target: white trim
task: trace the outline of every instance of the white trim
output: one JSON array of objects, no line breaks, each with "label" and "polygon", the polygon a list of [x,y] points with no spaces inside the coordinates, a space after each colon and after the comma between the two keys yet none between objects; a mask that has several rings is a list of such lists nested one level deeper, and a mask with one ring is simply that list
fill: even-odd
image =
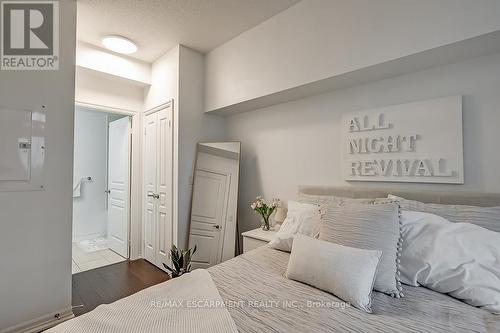
[{"label": "white trim", "polygon": [[173,108],[173,99],[172,99],[168,101],[155,107],[150,109],[143,112],[144,116],[157,112],[166,108],[172,105],[172,110]]},{"label": "white trim", "polygon": [[72,307],[56,312],[50,313],[32,320],[30,320],[2,330],[0,333],[37,333],[57,325],[58,324],[75,317],[72,311]]},{"label": "white trim", "polygon": [[139,113],[139,111],[135,110],[125,109],[106,106],[97,104],[81,102],[76,101],[75,104],[78,107],[89,109],[100,112],[129,115],[132,116]]},{"label": "white trim", "polygon": [[130,260],[135,260],[141,258],[142,249],[142,133],[142,117],[140,112],[132,116],[131,133],[131,156],[130,173],[131,177],[130,190],[130,221],[129,250]]},{"label": "white trim", "polygon": [[173,160],[172,167],[172,207],[173,234],[172,243],[178,247],[179,245],[178,238],[179,213],[178,215],[179,203],[179,186],[178,182],[179,178],[178,174],[179,156],[178,149],[179,151],[179,138],[178,134],[179,126],[178,118],[181,118],[178,116],[178,110],[175,109],[176,106],[173,98],[168,102],[171,103],[172,113],[172,156]]}]

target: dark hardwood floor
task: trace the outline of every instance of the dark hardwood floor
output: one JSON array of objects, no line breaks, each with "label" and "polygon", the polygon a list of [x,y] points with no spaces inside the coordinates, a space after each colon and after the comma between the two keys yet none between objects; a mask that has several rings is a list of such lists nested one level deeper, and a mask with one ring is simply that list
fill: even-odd
[{"label": "dark hardwood floor", "polygon": [[155,266],[142,259],[133,261],[127,261],[83,272],[74,274],[72,281],[72,302],[73,306],[83,305],[83,307],[77,307],[72,310],[76,317],[92,310],[100,304],[109,303],[125,297],[148,287],[168,280],[169,276],[164,272]]}]

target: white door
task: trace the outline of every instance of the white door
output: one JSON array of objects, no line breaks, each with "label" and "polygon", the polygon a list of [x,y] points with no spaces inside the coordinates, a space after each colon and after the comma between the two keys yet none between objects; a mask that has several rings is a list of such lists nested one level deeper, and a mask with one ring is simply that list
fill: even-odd
[{"label": "white door", "polygon": [[157,112],[157,191],[157,233],[156,254],[155,258],[157,266],[163,267],[162,263],[167,263],[170,267],[169,258],[169,254],[173,241],[173,228],[172,201],[173,153],[172,136],[171,107]]},{"label": "white door", "polygon": [[195,172],[195,179],[193,187],[193,203],[191,215],[190,248],[197,246],[197,251],[192,260],[192,268],[206,268],[221,262],[223,243],[223,232],[225,225],[230,183],[230,175],[225,173],[210,170],[198,169]]},{"label": "white door", "polygon": [[170,265],[168,255],[173,242],[172,189],[173,154],[172,139],[172,106],[168,107],[157,112],[150,114],[145,117],[145,123],[144,132],[145,136],[144,143],[144,203],[145,207],[144,220],[144,258],[164,270],[163,263]]},{"label": "white door", "polygon": [[129,198],[130,178],[130,119],[128,116],[109,123],[109,144],[108,167],[108,245],[110,249],[128,259],[129,219],[129,208],[130,202]]},{"label": "white door", "polygon": [[146,115],[144,133],[145,134],[143,155],[144,161],[144,213],[144,258],[152,263],[155,263],[155,249],[156,243],[155,239],[156,235],[157,208],[156,201],[157,176],[157,113]]}]

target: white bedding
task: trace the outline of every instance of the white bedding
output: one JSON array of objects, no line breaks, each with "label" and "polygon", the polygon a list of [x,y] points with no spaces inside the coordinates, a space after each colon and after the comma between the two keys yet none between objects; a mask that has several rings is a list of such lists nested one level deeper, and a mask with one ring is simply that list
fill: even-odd
[{"label": "white bedding", "polygon": [[347,305],[340,299],[333,295],[303,283],[288,279],[285,275],[290,257],[289,253],[263,246],[208,269],[223,299],[229,303],[240,302],[244,306],[229,306],[228,310],[241,333],[283,332],[290,333],[413,333],[500,333],[500,316],[492,314],[487,311],[471,306],[444,294],[422,287],[405,286],[405,297],[397,299],[376,291],[372,292],[372,305],[373,313],[369,314]]},{"label": "white bedding", "polygon": [[50,333],[109,333],[113,332],[156,333],[174,332],[178,333],[191,332],[208,332],[221,333],[238,332],[236,326],[224,304],[220,295],[209,273],[203,269],[198,269],[190,273],[143,290],[133,295],[110,304],[101,305],[94,310],[81,316],[63,323],[45,332]]},{"label": "white bedding", "polygon": [[453,223],[439,216],[429,213],[405,211],[402,215],[402,232],[404,240],[400,269],[402,282],[415,286],[422,285],[439,292],[450,295],[467,303],[500,315],[500,234],[470,223]]},{"label": "white bedding", "polygon": [[288,209],[287,216],[282,225],[273,237],[269,243],[270,247],[278,250],[290,252],[292,248],[294,236],[298,234],[301,234],[312,237],[318,237],[321,219],[320,210],[318,206],[313,204],[301,203],[293,201],[288,201]]}]

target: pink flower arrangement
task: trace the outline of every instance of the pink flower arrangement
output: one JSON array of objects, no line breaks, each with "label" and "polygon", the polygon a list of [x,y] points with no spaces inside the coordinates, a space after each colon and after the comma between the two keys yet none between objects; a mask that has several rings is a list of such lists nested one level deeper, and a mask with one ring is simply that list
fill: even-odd
[{"label": "pink flower arrangement", "polygon": [[279,199],[273,199],[269,202],[264,199],[259,195],[255,200],[250,206],[252,210],[256,211],[263,219],[262,224],[262,230],[270,230],[269,218],[276,209],[281,203]]}]

